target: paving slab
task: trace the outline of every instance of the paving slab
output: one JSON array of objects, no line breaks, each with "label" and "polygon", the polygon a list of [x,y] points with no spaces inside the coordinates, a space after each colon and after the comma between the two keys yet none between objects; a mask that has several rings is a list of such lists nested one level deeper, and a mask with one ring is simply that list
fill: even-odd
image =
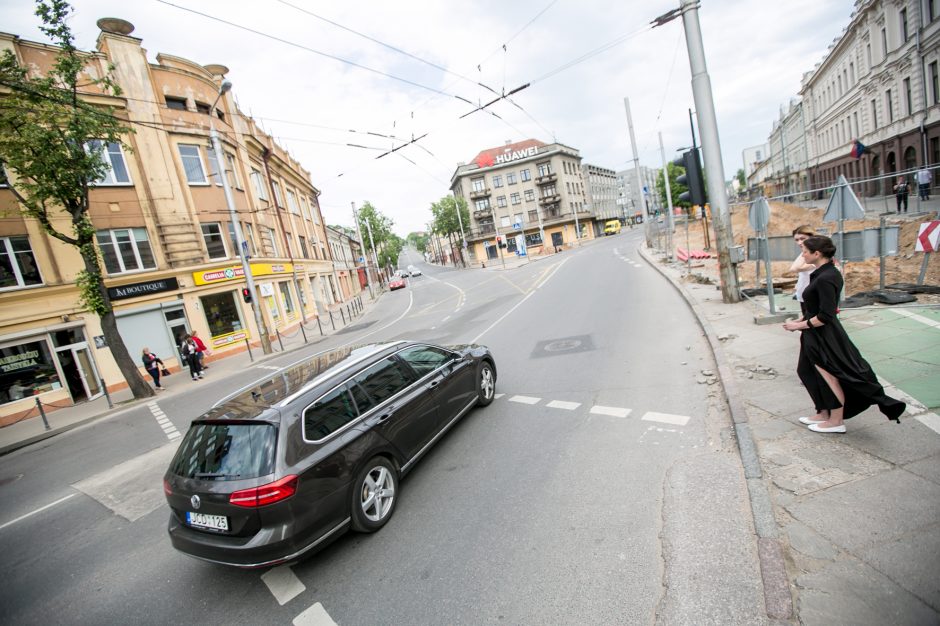
[{"label": "paving slab", "polygon": [[940,438],[926,426],[915,419],[906,418],[899,424],[882,419],[881,423],[862,429],[852,429],[847,434],[848,444],[884,460],[901,465],[935,455],[940,453]]},{"label": "paving slab", "polygon": [[[940,524],[935,524],[922,532],[870,548],[861,552],[860,556],[875,568],[927,604],[936,611],[940,611]],[[928,559],[920,558],[925,554],[934,556]]]},{"label": "paving slab", "polygon": [[904,469],[933,482],[940,485],[940,455],[936,455],[931,457],[905,465]]},{"label": "paving slab", "polygon": [[817,559],[833,559],[838,555],[838,550],[826,539],[802,523],[794,521],[786,526],[785,532],[789,541],[789,546],[804,555]]}]

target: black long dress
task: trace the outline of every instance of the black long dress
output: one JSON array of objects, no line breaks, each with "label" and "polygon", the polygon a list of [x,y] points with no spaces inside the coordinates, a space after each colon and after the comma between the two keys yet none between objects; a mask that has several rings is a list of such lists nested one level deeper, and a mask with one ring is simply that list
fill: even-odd
[{"label": "black long dress", "polygon": [[843,283],[843,276],[831,262],[823,265],[811,273],[809,286],[802,292],[806,309],[806,319],[817,318],[825,324],[801,332],[801,350],[797,372],[810,395],[817,411],[837,409],[842,405],[815,366],[819,366],[839,380],[845,397],[844,420],[853,417],[874,404],[890,419],[897,421],[906,408],[905,403],[887,396],[869,364],[861,355],[846,333],[837,316],[837,306]]}]

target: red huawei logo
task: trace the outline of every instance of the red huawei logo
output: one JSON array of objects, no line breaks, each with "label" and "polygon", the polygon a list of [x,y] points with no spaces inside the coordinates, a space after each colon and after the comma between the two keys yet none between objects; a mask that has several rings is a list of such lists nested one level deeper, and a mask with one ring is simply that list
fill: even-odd
[{"label": "red huawei logo", "polygon": [[480,168],[489,167],[495,164],[494,158],[491,154],[487,153],[482,153],[478,158],[476,162]]}]

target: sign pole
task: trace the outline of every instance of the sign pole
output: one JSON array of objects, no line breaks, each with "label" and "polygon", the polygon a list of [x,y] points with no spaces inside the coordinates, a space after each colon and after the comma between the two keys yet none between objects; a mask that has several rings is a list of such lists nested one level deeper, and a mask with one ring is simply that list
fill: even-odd
[{"label": "sign pole", "polygon": [[930,252],[925,252],[925,254],[920,271],[917,283],[919,285],[923,285],[925,280],[926,273],[929,261],[932,253]]}]

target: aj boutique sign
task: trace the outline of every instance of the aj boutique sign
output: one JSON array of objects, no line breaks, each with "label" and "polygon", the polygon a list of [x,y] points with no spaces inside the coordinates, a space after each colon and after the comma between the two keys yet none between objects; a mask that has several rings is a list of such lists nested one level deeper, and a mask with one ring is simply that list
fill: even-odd
[{"label": "aj boutique sign", "polygon": [[179,289],[178,279],[174,277],[162,279],[107,288],[111,300],[119,300],[157,293],[176,290]]}]

